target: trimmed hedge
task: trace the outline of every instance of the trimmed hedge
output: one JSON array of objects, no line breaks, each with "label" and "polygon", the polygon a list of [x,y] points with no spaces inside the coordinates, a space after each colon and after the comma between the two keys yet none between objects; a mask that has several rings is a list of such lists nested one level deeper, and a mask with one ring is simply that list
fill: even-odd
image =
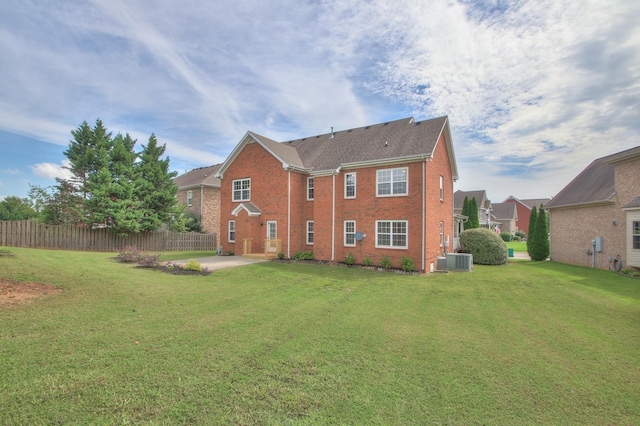
[{"label": "trimmed hedge", "polygon": [[477,228],[463,231],[460,235],[460,246],[461,250],[473,254],[473,264],[496,265],[506,264],[508,256],[506,244],[499,235],[495,232],[485,228]]}]

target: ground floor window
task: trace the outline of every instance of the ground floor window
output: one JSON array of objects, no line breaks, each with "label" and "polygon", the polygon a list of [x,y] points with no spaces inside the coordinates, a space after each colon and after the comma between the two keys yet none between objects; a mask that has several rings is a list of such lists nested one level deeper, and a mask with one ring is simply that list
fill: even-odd
[{"label": "ground floor window", "polygon": [[441,248],[444,244],[444,222],[440,222],[440,226],[439,241]]},{"label": "ground floor window", "polygon": [[408,222],[403,220],[397,221],[376,221],[376,247],[381,248],[401,248],[405,249],[408,248]]},{"label": "ground floor window", "polygon": [[314,242],[314,221],[307,221],[307,244],[311,246]]},{"label": "ground floor window", "polygon": [[235,222],[234,220],[230,220],[228,224],[228,242],[232,242],[231,243],[235,242]]},{"label": "ground floor window", "polygon": [[344,245],[347,246],[355,246],[356,244],[355,236],[356,222],[351,220],[349,221],[345,221],[344,224]]},{"label": "ground floor window", "polygon": [[632,226],[632,248],[636,250],[640,250],[640,221],[633,221]]}]

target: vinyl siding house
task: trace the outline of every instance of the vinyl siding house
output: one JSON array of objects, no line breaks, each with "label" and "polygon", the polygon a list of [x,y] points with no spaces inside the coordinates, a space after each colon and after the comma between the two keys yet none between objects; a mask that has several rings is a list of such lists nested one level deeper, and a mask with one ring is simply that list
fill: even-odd
[{"label": "vinyl siding house", "polygon": [[383,256],[389,256],[395,268],[401,265],[403,256],[411,257],[417,270],[428,271],[434,270],[438,256],[444,254],[453,232],[453,181],[459,178],[447,116],[418,122],[410,118],[282,142],[278,142],[252,132],[244,136],[221,167],[217,175],[221,180],[221,239],[223,250],[245,255],[274,256],[281,253],[288,257],[300,251],[311,251],[318,260],[341,262],[350,252],[358,264],[368,257],[377,265]]},{"label": "vinyl siding house", "polygon": [[625,266],[640,267],[640,146],[595,160],[565,187],[545,206],[549,212],[551,260],[560,262],[605,269],[611,269]]},{"label": "vinyl siding house", "polygon": [[501,232],[508,232],[514,234],[518,230],[517,223],[518,218],[516,206],[514,203],[495,203],[491,205],[493,210],[492,217],[492,221],[497,222]]},{"label": "vinyl siding house", "polygon": [[178,188],[177,198],[180,204],[183,205],[197,217],[201,219],[204,232],[217,234],[220,242],[220,179],[214,176],[222,165],[218,164],[213,166],[197,168],[175,178],[174,182]]},{"label": "vinyl siding house", "polygon": [[478,208],[479,223],[482,228],[492,228],[499,224],[498,222],[492,222],[493,207],[491,202],[487,197],[486,190],[464,191],[459,190],[454,193],[454,209],[456,214],[461,214],[462,212],[465,197],[468,197],[469,201],[475,197]]}]

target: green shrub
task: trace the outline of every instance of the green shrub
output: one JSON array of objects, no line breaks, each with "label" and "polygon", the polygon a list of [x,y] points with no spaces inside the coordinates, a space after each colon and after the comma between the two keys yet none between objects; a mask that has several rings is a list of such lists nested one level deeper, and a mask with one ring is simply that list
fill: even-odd
[{"label": "green shrub", "polygon": [[186,271],[195,271],[200,272],[202,271],[202,267],[199,262],[193,259],[192,259],[185,263],[182,267],[182,269]]},{"label": "green shrub", "polygon": [[521,237],[519,236],[515,236],[513,240],[513,241],[517,242],[521,242]]},{"label": "green shrub", "polygon": [[348,252],[350,253],[344,258],[344,263],[347,265],[354,265],[355,262],[355,258],[352,252]]},{"label": "green shrub", "polygon": [[380,259],[379,266],[385,269],[390,269],[392,266],[392,262],[389,256],[385,255]]},{"label": "green shrub", "polygon": [[516,231],[515,234],[515,236],[520,238],[521,240],[526,238],[526,234],[522,231]]},{"label": "green shrub", "polygon": [[285,258],[285,254],[281,252],[280,251],[277,255],[278,259],[280,260],[284,260]]},{"label": "green shrub", "polygon": [[404,256],[402,258],[402,264],[401,268],[406,272],[411,272],[415,270],[415,266],[413,261],[410,257]]},{"label": "green shrub", "polygon": [[314,257],[313,252],[309,251],[301,251],[293,254],[292,259],[297,261],[306,260],[314,260]]},{"label": "green shrub", "polygon": [[232,256],[234,255],[234,251],[232,250],[228,250],[225,254],[228,256]]},{"label": "green shrub", "polygon": [[363,265],[369,267],[374,265],[374,263],[372,259],[370,258],[364,258],[363,261]]},{"label": "green shrub", "polygon": [[478,228],[463,231],[460,235],[460,247],[462,251],[473,254],[473,263],[477,264],[492,265],[498,265],[506,263],[508,255],[507,248],[505,243],[496,232],[490,230],[485,228]]},{"label": "green shrub", "polygon": [[514,235],[509,232],[502,232],[501,231],[500,236],[504,242],[510,242],[514,240]]}]

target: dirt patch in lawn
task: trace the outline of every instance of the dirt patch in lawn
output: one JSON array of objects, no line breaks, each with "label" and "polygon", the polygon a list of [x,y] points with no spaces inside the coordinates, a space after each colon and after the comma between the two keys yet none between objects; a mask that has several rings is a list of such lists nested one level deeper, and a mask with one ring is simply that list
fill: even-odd
[{"label": "dirt patch in lawn", "polygon": [[60,293],[62,290],[50,284],[29,282],[22,282],[0,279],[0,307],[14,306],[27,303],[36,298],[51,294]]}]

